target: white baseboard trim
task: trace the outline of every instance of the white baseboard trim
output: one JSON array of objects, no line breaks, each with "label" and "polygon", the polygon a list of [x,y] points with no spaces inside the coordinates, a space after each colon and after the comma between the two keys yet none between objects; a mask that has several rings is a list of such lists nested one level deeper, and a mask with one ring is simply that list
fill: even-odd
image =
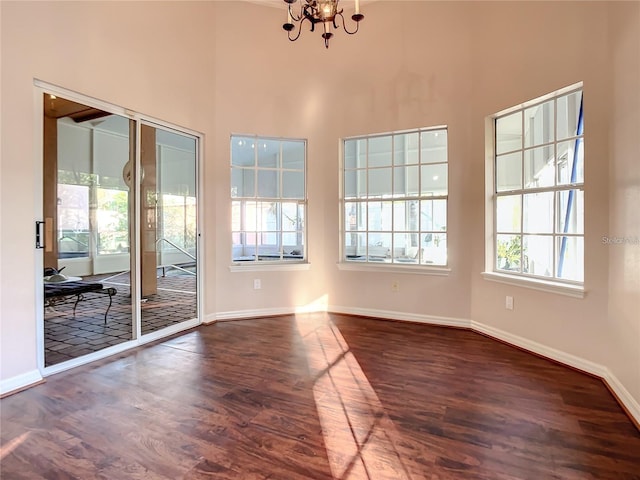
[{"label": "white baseboard trim", "polygon": [[452,317],[445,317],[419,314],[403,312],[392,311],[352,307],[345,307],[332,305],[328,307],[328,312],[379,318],[390,320],[405,321],[433,325],[454,327],[463,328],[470,328],[470,320]]},{"label": "white baseboard trim", "polygon": [[0,381],[0,396],[4,396],[10,393],[26,388],[42,381],[43,378],[39,370],[34,370]]},{"label": "white baseboard trim", "polygon": [[609,369],[606,369],[606,375],[602,377],[603,380],[626,411],[635,421],[637,427],[640,428],[640,404],[636,399],[632,397],[628,390],[624,386],[613,374]]},{"label": "white baseboard trim", "polygon": [[274,316],[295,314],[297,310],[293,307],[285,307],[283,308],[266,308],[260,309],[242,310],[223,312],[219,312],[215,314],[215,321],[227,321],[245,319]]},{"label": "white baseboard trim", "polygon": [[308,313],[327,312],[327,305],[323,302],[319,302],[301,306],[256,309],[246,310],[240,310],[224,312],[219,312],[215,314],[207,316],[207,323],[212,323],[216,321],[226,321],[265,317],[283,315],[287,315]]},{"label": "white baseboard trim", "polygon": [[539,343],[479,322],[471,321],[471,329],[476,332],[481,333],[521,348],[525,350],[542,356],[598,377],[603,378],[607,371],[605,367],[595,363]]}]

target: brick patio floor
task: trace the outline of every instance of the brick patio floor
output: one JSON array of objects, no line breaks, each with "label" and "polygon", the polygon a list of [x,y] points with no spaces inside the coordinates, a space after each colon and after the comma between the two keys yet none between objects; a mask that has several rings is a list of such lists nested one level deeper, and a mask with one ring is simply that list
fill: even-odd
[{"label": "brick patio floor", "polygon": [[[109,300],[108,295],[89,293],[84,295],[85,299],[77,303],[75,319],[73,313],[74,297],[52,307],[46,307],[44,314],[45,366],[50,366],[109,347],[132,339],[132,308],[131,304],[129,276],[127,272],[115,276],[113,274],[84,277],[82,281],[103,283],[104,287],[113,287],[117,289],[105,325],[104,316]],[[141,328],[143,335],[197,317],[196,277],[192,275],[168,272],[166,277],[159,276],[157,294],[146,297],[141,304],[142,313]]]}]

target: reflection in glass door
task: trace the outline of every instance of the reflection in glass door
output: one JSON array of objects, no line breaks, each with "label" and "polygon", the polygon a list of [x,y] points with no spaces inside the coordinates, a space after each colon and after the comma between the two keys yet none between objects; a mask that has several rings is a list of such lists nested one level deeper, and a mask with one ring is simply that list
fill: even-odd
[{"label": "reflection in glass door", "polygon": [[196,190],[197,148],[196,138],[188,135],[142,123],[140,132],[141,164],[140,233],[141,251],[140,280],[141,290],[141,333],[144,335],[179,324],[197,319],[197,194]]},{"label": "reflection in glass door", "polygon": [[136,132],[132,120],[53,95],[43,94],[43,205],[45,232],[43,284],[44,294],[44,365],[48,367],[93,353],[133,339],[133,317],[129,279],[131,267],[130,217],[133,210],[132,193],[122,174],[124,166],[134,158],[130,132]]}]

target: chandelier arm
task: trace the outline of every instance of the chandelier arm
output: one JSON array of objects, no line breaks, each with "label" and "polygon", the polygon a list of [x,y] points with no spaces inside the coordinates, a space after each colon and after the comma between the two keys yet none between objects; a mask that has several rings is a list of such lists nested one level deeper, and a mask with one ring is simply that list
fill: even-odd
[{"label": "chandelier arm", "polygon": [[288,35],[288,39],[293,42],[295,41],[300,37],[302,29],[302,23],[300,23],[298,24],[298,28],[297,35],[293,38],[292,39],[291,32],[292,31],[288,31],[287,33]]},{"label": "chandelier arm", "polygon": [[[357,33],[359,29],[359,21],[356,21],[356,29],[353,31],[349,31],[346,26],[346,22],[342,13],[342,11],[335,16],[340,16],[342,20],[342,25],[345,32],[350,35],[353,35]],[[335,25],[335,18],[334,20],[334,25],[337,29],[337,25]]]},{"label": "chandelier arm", "polygon": [[304,25],[305,20],[310,22],[311,24],[311,31],[314,31],[314,24],[308,17],[304,17],[299,21],[298,26],[298,30],[297,34],[293,39],[289,30],[288,32],[288,36],[289,40],[293,42],[297,40],[300,36],[302,31],[303,23]]},{"label": "chandelier arm", "polygon": [[302,11],[302,7],[297,17],[293,11],[292,8],[292,4],[290,4],[288,5],[289,13],[293,21],[298,22],[303,18]]}]

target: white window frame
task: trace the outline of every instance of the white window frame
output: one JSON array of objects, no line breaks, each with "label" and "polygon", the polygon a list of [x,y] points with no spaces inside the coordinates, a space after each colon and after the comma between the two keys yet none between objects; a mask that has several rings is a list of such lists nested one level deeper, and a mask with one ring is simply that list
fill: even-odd
[{"label": "white window frame", "polygon": [[[394,271],[405,273],[432,275],[448,275],[451,271],[449,267],[449,242],[448,219],[449,204],[448,199],[448,168],[449,164],[448,151],[448,129],[446,125],[436,126],[341,138],[340,144],[340,231],[338,269],[342,270],[387,272]],[[420,165],[446,165],[447,171],[447,193],[442,195],[421,195],[421,179],[418,178],[418,195],[402,195],[378,196],[353,199],[347,199],[345,189],[345,173],[347,169],[345,165],[345,145],[347,141],[360,140],[367,140],[383,137],[391,137],[393,143],[393,136],[417,133],[420,140],[422,132],[437,132],[442,131],[447,135],[447,157],[446,162],[421,163],[418,159],[418,177],[422,174]],[[426,200],[444,200],[446,205],[446,215],[445,230],[433,231],[433,229],[422,228],[420,219],[417,233],[419,239],[418,250],[418,259],[422,255],[421,251],[422,235],[430,233],[438,233],[446,235],[447,253],[446,262],[442,264],[420,263],[402,263],[393,261],[394,255],[391,255],[391,261],[370,261],[367,248],[367,254],[364,260],[353,261],[347,259],[346,235],[351,232],[346,229],[345,218],[345,209],[348,202],[362,203],[366,206],[370,203],[401,201],[415,201],[419,202]],[[394,252],[394,235],[397,231],[392,218],[390,232],[392,240],[391,252]],[[378,167],[369,167],[368,162],[366,167],[358,167],[359,171],[367,172]],[[393,186],[394,165],[392,160],[391,172],[392,177],[391,181]],[[418,144],[418,155],[421,155],[421,145]],[[363,232],[367,234],[372,230],[367,229]],[[394,148],[392,142],[392,153]],[[400,233],[408,233],[404,231]]]},{"label": "white window frame", "polygon": [[[230,139],[230,145],[232,150],[234,141],[250,138],[258,145],[261,141],[294,142],[301,142],[304,146],[303,186],[304,192],[302,199],[289,198],[282,196],[283,180],[283,172],[287,172],[291,169],[284,168],[281,164],[275,167],[259,167],[257,159],[258,154],[256,149],[256,160],[252,167],[247,166],[241,168],[254,171],[255,195],[251,197],[245,196],[234,196],[233,192],[230,192],[232,213],[233,217],[233,206],[236,201],[240,203],[241,217],[243,213],[242,204],[266,202],[278,203],[278,212],[281,212],[282,204],[287,203],[295,203],[303,210],[302,247],[302,258],[283,258],[288,252],[281,251],[284,245],[280,244],[280,258],[265,260],[266,257],[271,255],[257,253],[253,259],[244,259],[240,261],[234,258],[233,245],[234,247],[233,234],[242,234],[242,229],[237,231],[232,228],[232,236],[231,240],[232,246],[230,271],[234,272],[245,271],[278,270],[305,270],[309,269],[308,254],[307,229],[308,222],[307,191],[307,140],[298,138],[273,137],[250,134],[231,134]],[[258,194],[258,177],[257,172],[260,170],[269,170],[276,171],[278,175],[281,195],[274,197],[263,197]],[[283,234],[291,231],[284,229],[283,225],[279,224],[278,229],[271,231],[256,231],[256,235],[266,235],[279,234],[281,240]],[[230,149],[230,173],[233,173],[233,153]],[[282,145],[280,153],[279,158],[282,158]]]},{"label": "white window frame", "polygon": [[[557,184],[557,170],[554,174],[554,185],[546,187],[526,188],[523,182],[520,188],[498,192],[497,180],[496,123],[498,119],[540,104],[553,100],[555,105],[558,98],[577,92],[583,92],[583,84],[580,82],[535,99],[499,112],[486,118],[485,123],[485,192],[485,231],[487,240],[485,244],[485,271],[481,274],[487,280],[580,298],[585,296],[584,279],[580,281],[558,278],[556,260],[558,255],[555,242],[565,236],[582,238],[584,247],[585,232],[578,234],[569,234],[557,231],[558,218],[557,192],[573,190],[585,191],[585,180],[572,183]],[[527,194],[551,191],[554,195],[554,207],[553,232],[547,235],[553,238],[553,277],[536,275],[525,272],[513,272],[498,268],[497,239],[497,198],[502,196]],[[584,131],[580,134],[558,140],[556,136],[557,128],[557,108],[554,108],[553,140],[542,145],[553,147],[556,153],[558,143],[579,139],[584,150]],[[521,148],[514,150],[523,152],[535,147],[524,147],[524,133]],[[519,236],[525,235],[523,223],[521,219]],[[586,165],[586,149],[583,159]],[[584,271],[584,255],[583,253],[582,266]],[[583,225],[586,214],[582,219]]]}]

